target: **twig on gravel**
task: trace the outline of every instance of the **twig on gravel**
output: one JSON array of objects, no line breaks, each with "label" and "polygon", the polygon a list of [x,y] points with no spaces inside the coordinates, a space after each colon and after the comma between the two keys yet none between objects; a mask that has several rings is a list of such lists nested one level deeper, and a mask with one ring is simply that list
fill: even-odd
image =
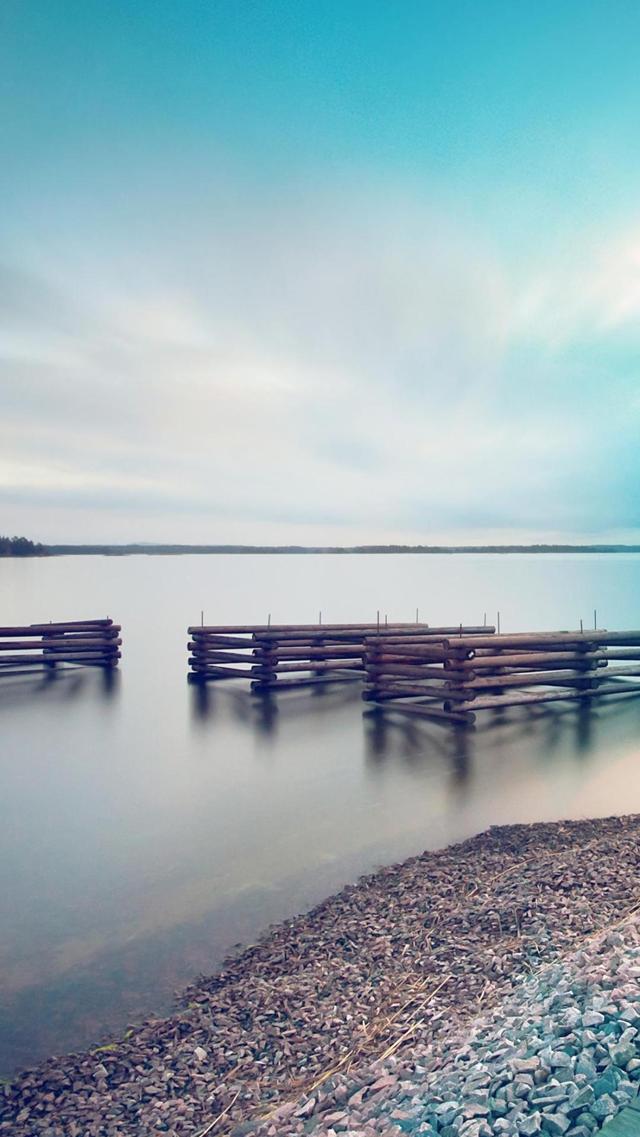
[{"label": "twig on gravel", "polygon": [[226,1108],[203,1129],[195,1136],[198,1137],[205,1137],[205,1135],[211,1132],[217,1123],[223,1119],[229,1112],[240,1094],[240,1090],[237,1090],[234,1096]]}]

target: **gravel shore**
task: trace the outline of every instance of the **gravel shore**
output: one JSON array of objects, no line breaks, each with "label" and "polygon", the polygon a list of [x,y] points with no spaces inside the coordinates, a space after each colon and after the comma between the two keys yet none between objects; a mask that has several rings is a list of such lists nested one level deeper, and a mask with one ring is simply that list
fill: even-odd
[{"label": "gravel shore", "polygon": [[623,919],[616,927],[589,939],[581,950],[553,964],[542,965],[491,1013],[478,1016],[463,1034],[459,1029],[438,1044],[418,1047],[378,1065],[374,1080],[341,1078],[335,1081],[320,1110],[307,1099],[280,1108],[267,1123],[254,1130],[256,1135],[309,1133],[316,1137],[336,1137],[345,1131],[353,1137],[400,1137],[404,1133],[423,1134],[427,1137],[537,1137],[589,1137],[627,1107],[637,1114],[633,1131],[640,1130],[640,918],[636,912]]},{"label": "gravel shore", "polygon": [[[282,924],[214,976],[201,979],[185,991],[179,1011],[169,1019],[147,1021],[124,1039],[89,1053],[50,1060],[16,1078],[0,1095],[0,1132],[23,1137],[111,1137],[164,1132],[177,1136],[210,1133],[313,1134],[431,1132],[450,1137],[544,1131],[560,1137],[587,1137],[592,1129],[567,1103],[587,1086],[577,1062],[591,1060],[598,1077],[610,1074],[604,1105],[580,1110],[598,1125],[635,1094],[635,1033],[633,989],[637,986],[637,925],[633,918],[640,861],[640,816],[492,829],[458,846],[420,856],[360,880],[305,915]],[[609,1043],[575,1016],[602,1014]],[[591,968],[591,944],[603,967],[616,967],[605,975]],[[614,1062],[613,1044],[623,1048],[627,1064]],[[553,1091],[546,1104],[533,1099],[548,1085]],[[605,985],[621,969],[624,982]],[[548,1055],[566,1054],[556,1067]],[[570,1087],[562,1098],[554,1083]],[[529,1063],[530,1069],[507,1065],[515,1061]],[[556,987],[566,1002],[553,1003]]]}]

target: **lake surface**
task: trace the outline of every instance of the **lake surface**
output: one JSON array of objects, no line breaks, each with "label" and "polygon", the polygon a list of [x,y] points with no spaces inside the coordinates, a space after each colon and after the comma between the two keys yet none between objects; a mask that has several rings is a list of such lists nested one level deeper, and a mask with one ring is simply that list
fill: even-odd
[{"label": "lake surface", "polygon": [[6,1072],[47,1055],[90,1046],[147,1015],[171,1011],[174,991],[198,973],[213,971],[233,946],[250,942],[274,922],[305,909],[366,871],[459,840],[494,824],[640,811],[640,700],[626,700],[584,712],[565,704],[480,718],[478,729],[465,735],[423,722],[364,718],[358,684],[281,695],[275,711],[266,711],[241,684],[209,687],[205,695],[187,684],[187,625],[214,623],[311,622],[375,621],[377,611],[393,620],[421,619],[433,623],[481,623],[501,612],[501,631],[590,627],[596,607],[599,627],[640,628],[640,555],[477,555],[82,557],[0,561],[0,624],[111,617],[123,626],[123,660],[114,683],[97,672],[78,670],[49,682],[25,677],[0,681],[0,1070]]}]

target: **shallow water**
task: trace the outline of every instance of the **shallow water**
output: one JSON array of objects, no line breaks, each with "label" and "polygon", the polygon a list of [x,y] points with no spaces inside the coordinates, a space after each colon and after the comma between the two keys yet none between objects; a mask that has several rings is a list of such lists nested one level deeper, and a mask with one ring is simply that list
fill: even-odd
[{"label": "shallow water", "polygon": [[53,680],[3,678],[0,690],[0,1069],[6,1071],[51,1053],[87,1046],[145,1015],[169,1011],[173,992],[200,971],[212,971],[230,949],[377,866],[466,837],[492,824],[640,811],[640,700],[620,701],[588,712],[564,706],[480,717],[478,729],[461,736],[440,726],[363,717],[358,685],[282,695],[274,709],[255,702],[241,684],[199,691],[186,685],[186,627],[204,615],[207,622],[313,622],[322,609],[324,622],[375,620],[377,610],[396,621],[419,617],[432,623],[480,623],[500,610],[502,631],[588,626],[597,607],[600,627],[640,627],[640,555],[279,556],[98,557],[0,562],[0,623],[15,623],[110,616],[123,625],[123,661],[114,683],[97,673],[77,671]]}]

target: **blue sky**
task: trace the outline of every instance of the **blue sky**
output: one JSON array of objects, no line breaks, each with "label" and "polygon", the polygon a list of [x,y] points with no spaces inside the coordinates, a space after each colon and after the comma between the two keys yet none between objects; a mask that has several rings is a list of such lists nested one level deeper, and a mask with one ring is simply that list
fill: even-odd
[{"label": "blue sky", "polygon": [[0,16],[0,529],[48,540],[146,540],[300,542],[640,539],[640,73],[637,66],[640,8],[636,3],[556,3],[271,2],[4,0]]}]

